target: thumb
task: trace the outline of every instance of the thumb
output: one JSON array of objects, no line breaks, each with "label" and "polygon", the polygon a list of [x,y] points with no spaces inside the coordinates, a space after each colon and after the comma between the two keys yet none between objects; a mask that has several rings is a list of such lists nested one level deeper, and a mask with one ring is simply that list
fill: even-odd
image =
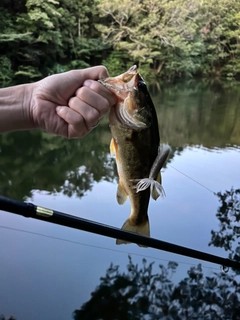
[{"label": "thumb", "polygon": [[63,85],[71,90],[71,96],[75,94],[76,90],[83,85],[84,81],[89,79],[94,80],[104,79],[108,77],[109,77],[108,71],[107,71],[106,67],[102,66],[94,66],[96,67],[85,68],[87,69],[76,70],[72,70],[62,74],[65,78],[63,80]]},{"label": "thumb", "polygon": [[88,79],[96,80],[103,79],[109,77],[108,71],[107,71],[106,67],[102,66],[94,66],[96,67],[92,67],[80,70],[76,70],[76,72],[81,72],[81,77],[85,78],[84,79],[84,81]]},{"label": "thumb", "polygon": [[73,70],[59,74],[52,75],[42,80],[40,80],[41,86],[44,90],[46,90],[57,93],[58,98],[63,98],[63,101],[57,102],[65,106],[70,97],[74,96],[78,88],[80,88],[86,79],[97,80],[107,78],[109,75],[107,69],[103,66],[95,66],[97,67],[92,67],[84,69],[78,70]]}]

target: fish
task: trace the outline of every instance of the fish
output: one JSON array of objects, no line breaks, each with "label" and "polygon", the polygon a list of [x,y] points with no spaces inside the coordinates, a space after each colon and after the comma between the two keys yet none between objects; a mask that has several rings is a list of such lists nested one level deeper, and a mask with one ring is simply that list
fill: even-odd
[{"label": "fish", "polygon": [[[150,237],[150,228],[148,214],[148,210],[150,194],[155,201],[159,197],[165,197],[165,192],[161,183],[161,175],[160,171],[167,159],[171,148],[167,145],[160,149],[160,136],[156,111],[144,80],[137,70],[137,66],[135,64],[126,72],[118,76],[99,80],[102,84],[116,95],[117,99],[117,103],[110,109],[109,116],[109,123],[112,136],[110,147],[110,151],[111,155],[115,155],[119,181],[116,198],[120,205],[124,204],[128,196],[130,200],[131,210],[130,215],[123,225],[122,230],[131,232],[145,236]],[[128,242],[118,239],[115,244],[127,244]]]}]

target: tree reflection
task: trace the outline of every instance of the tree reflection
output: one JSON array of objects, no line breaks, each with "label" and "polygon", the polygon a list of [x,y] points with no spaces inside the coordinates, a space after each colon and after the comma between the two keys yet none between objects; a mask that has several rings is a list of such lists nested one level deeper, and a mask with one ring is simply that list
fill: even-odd
[{"label": "tree reflection", "polygon": [[[22,132],[0,135],[0,194],[21,200],[27,197],[31,197],[34,189],[47,191],[51,193],[62,192],[69,196],[75,195],[81,197],[92,188],[93,184],[102,180],[112,181],[117,178],[116,168],[114,160],[110,158],[109,152],[110,134],[107,116],[99,126],[83,139],[69,141],[63,138],[37,131]],[[161,143],[167,142],[172,147],[172,152],[168,160],[169,162],[177,154],[181,153],[187,145],[199,145],[209,148],[232,146],[240,146],[240,120],[239,113],[240,91],[234,87],[226,89],[222,84],[212,84],[200,82],[182,82],[174,84],[164,84],[160,91],[152,94],[158,117],[161,136]]]},{"label": "tree reflection", "polygon": [[[109,129],[106,125],[102,125],[85,138],[77,140],[69,140],[51,135],[38,131],[23,132],[0,135],[0,193],[4,195],[17,199],[23,199],[32,195],[32,190],[36,189],[44,190],[50,192],[62,192],[70,197],[74,194],[79,197],[83,196],[87,190],[91,190],[94,181],[99,182],[100,180],[113,181],[116,176],[113,159],[109,158],[109,146],[104,140],[110,141]],[[104,139],[107,133],[108,138]]]},{"label": "tree reflection", "polygon": [[240,228],[239,224],[240,218],[240,189],[233,189],[233,188],[229,191],[227,190],[223,193],[219,192],[215,195],[217,195],[221,204],[217,211],[216,217],[217,217],[220,223],[219,226],[219,230],[217,231],[211,230],[211,240],[209,245],[213,245],[216,247],[221,247],[230,252],[230,256],[228,257],[235,259],[239,259],[240,253],[239,242],[237,242],[240,236]]},{"label": "tree reflection", "polygon": [[140,268],[132,262],[131,256],[127,267],[127,273],[119,271],[119,266],[110,265],[106,272],[106,275],[100,279],[100,283],[96,289],[91,295],[91,299],[82,305],[80,309],[74,311],[73,316],[74,320],[96,319],[112,320],[169,319],[183,320],[186,319],[207,319],[211,320],[220,319],[240,319],[240,301],[238,297],[240,293],[240,284],[234,278],[234,274],[217,273],[213,273],[211,277],[204,275],[201,264],[189,269],[186,277],[177,284],[173,283],[172,276],[176,271],[178,264],[175,262],[169,262],[167,267],[160,265],[158,274],[153,272],[153,263],[149,263],[143,258],[143,266]]},{"label": "tree reflection", "polygon": [[234,146],[240,146],[240,97],[239,84],[230,83],[227,88],[226,83],[214,82],[210,82],[209,80],[197,81],[193,79],[188,81],[180,81],[174,84],[168,83],[164,83],[161,87],[161,93],[153,95],[153,101],[156,108],[159,121],[159,125],[161,134],[168,143],[173,147],[183,147],[186,145],[201,145],[211,149],[217,147],[224,148],[229,145]]}]

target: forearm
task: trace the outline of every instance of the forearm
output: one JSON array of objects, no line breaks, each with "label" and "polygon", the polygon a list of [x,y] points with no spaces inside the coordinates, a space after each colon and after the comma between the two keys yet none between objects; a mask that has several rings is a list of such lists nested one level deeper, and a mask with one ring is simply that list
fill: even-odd
[{"label": "forearm", "polygon": [[0,89],[0,133],[22,130],[33,129],[33,124],[31,120],[30,114],[31,92],[31,84],[26,84],[5,88]]}]

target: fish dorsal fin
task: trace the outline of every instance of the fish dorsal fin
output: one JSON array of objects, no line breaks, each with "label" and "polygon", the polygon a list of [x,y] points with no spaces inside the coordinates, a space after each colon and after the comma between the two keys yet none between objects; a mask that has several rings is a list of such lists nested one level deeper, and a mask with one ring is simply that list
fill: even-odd
[{"label": "fish dorsal fin", "polygon": [[120,179],[117,191],[117,200],[118,204],[122,205],[123,204],[124,204],[128,196],[128,195],[124,189],[122,185],[121,181]]}]

